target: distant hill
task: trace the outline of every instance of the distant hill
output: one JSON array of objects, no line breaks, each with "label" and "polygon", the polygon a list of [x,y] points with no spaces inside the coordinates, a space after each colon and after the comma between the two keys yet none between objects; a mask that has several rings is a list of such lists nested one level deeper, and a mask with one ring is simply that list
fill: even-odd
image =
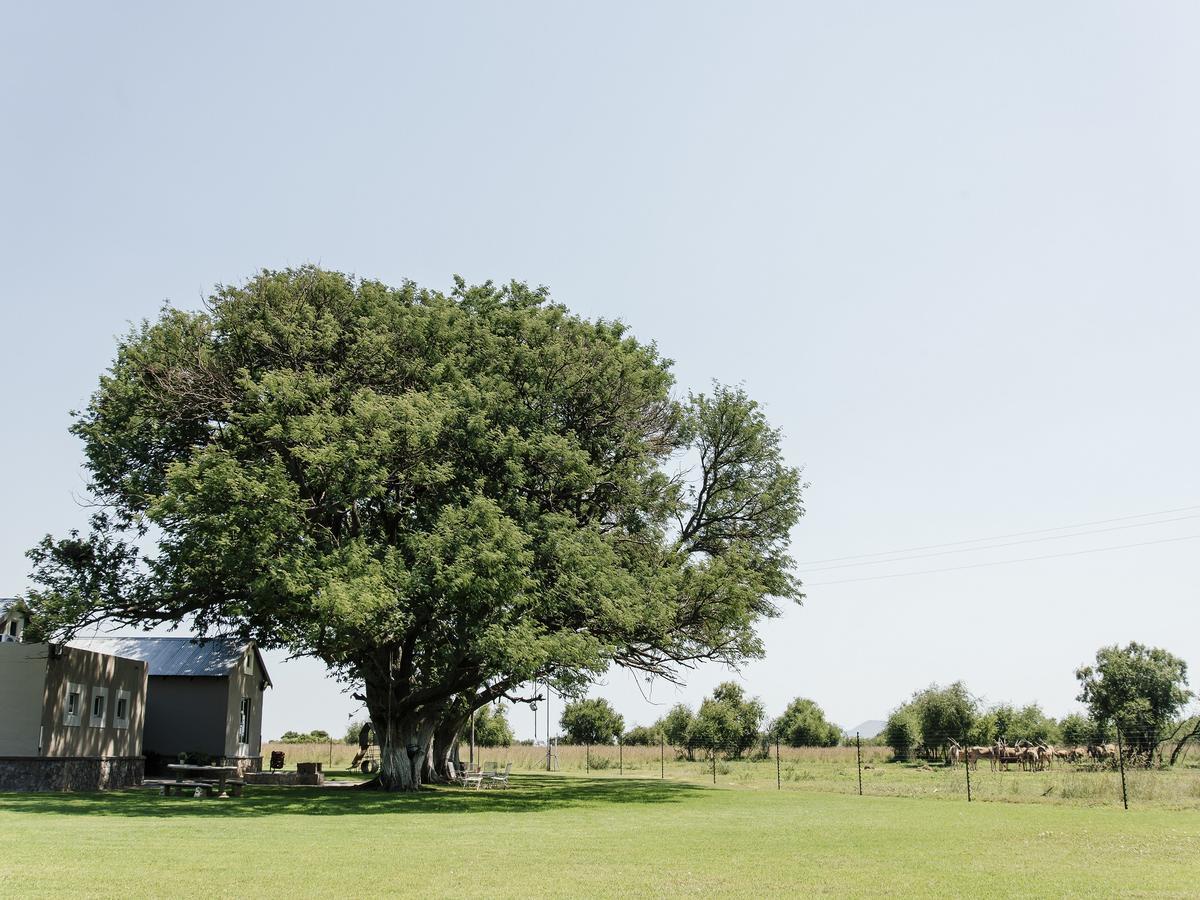
[{"label": "distant hill", "polygon": [[886,721],[878,720],[868,720],[852,728],[846,729],[846,734],[852,736],[857,733],[864,739],[871,739],[877,736],[883,731],[886,726]]}]

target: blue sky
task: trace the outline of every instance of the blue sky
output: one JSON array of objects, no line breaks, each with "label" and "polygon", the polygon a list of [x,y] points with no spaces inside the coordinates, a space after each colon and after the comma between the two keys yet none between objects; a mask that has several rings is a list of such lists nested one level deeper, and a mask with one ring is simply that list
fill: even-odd
[{"label": "blue sky", "polygon": [[[113,354],[114,336],[167,302],[193,308],[216,283],[241,281],[258,269],[313,263],[372,277],[445,288],[453,277],[529,280],[585,315],[621,318],[675,361],[680,389],[702,389],[713,379],[744,384],[785,432],[788,458],[807,472],[809,513],[793,533],[797,560],[819,560],[1200,506],[1198,378],[1200,202],[1200,10],[1188,3],[920,3],[459,4],[24,5],[9,10],[1,37],[0,318],[3,440],[0,448],[0,595],[25,589],[27,546],[84,522],[80,446],[65,430]],[[918,687],[961,678],[988,700],[1038,701],[1057,715],[1074,708],[1074,669],[1103,644],[1134,639],[1164,646],[1200,666],[1197,542],[1200,509],[1115,523],[1116,531],[919,560],[835,571],[802,566],[809,599],[763,628],[768,654],[737,676],[776,713],[795,695],[814,697],[844,726],[881,715]],[[265,729],[340,727],[353,707],[315,664],[275,658]],[[654,685],[649,703],[628,676],[615,672],[597,689],[633,721],[648,722],[677,700],[694,703],[728,673],[712,668],[689,674],[685,689]],[[1139,548],[834,585],[823,582],[1134,544]],[[513,722],[528,734],[532,717],[522,709]]]}]

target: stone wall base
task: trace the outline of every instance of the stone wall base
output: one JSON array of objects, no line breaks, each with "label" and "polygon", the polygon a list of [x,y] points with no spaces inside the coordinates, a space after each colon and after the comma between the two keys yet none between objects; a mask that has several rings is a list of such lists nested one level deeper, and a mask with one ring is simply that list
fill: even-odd
[{"label": "stone wall base", "polygon": [[262,771],[262,756],[256,756],[254,757],[245,757],[227,758],[223,761],[225,765],[232,765],[237,767],[240,775]]},{"label": "stone wall base", "polygon": [[57,791],[92,791],[117,789],[140,785],[144,777],[144,757],[0,757],[0,791],[27,791],[34,792]]}]

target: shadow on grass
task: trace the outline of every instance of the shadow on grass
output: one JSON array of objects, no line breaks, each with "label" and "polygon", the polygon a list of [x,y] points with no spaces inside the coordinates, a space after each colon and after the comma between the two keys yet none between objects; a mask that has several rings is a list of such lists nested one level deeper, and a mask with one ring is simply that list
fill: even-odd
[{"label": "shadow on grass", "polygon": [[475,813],[525,813],[572,807],[614,804],[648,804],[680,802],[707,789],[696,785],[647,779],[612,780],[581,777],[513,775],[510,789],[478,790],[438,786],[413,794],[389,793],[342,787],[279,787],[246,785],[244,797],[225,799],[162,796],[151,788],[94,793],[0,793],[0,813],[41,813],[72,816],[171,817],[247,817],[281,815],[309,815],[318,816],[470,812]]}]

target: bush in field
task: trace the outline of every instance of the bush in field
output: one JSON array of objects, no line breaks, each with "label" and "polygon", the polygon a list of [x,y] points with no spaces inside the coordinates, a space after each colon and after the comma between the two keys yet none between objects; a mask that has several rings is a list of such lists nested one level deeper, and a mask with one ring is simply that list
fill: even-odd
[{"label": "bush in field", "polygon": [[977,718],[971,730],[970,741],[975,744],[990,745],[1000,738],[1011,744],[1023,739],[1042,744],[1055,744],[1061,741],[1060,729],[1057,722],[1043,712],[1037,703],[1018,708],[1010,704],[999,704]]},{"label": "bush in field", "polygon": [[897,759],[905,759],[909,757],[914,747],[919,743],[920,737],[919,729],[909,705],[905,704],[897,709],[890,715],[884,730],[882,734],[888,746],[892,748]]},{"label": "bush in field", "polygon": [[475,741],[478,746],[489,747],[510,746],[513,742],[513,733],[506,716],[505,708],[501,705],[492,706],[486,705],[476,712],[474,728]]},{"label": "bush in field", "polygon": [[309,743],[326,743],[330,741],[331,737],[327,731],[317,729],[310,732],[304,733],[293,731],[287,731],[279,738],[279,742],[292,744]]},{"label": "bush in field", "polygon": [[909,703],[920,731],[920,741],[929,751],[938,750],[945,754],[952,741],[962,742],[967,739],[977,714],[977,703],[960,680],[944,688],[935,684],[924,690],[917,692]]},{"label": "bush in field", "polygon": [[1106,728],[1084,714],[1074,713],[1063,718],[1059,724],[1060,739],[1063,744],[1069,746],[1082,746],[1107,743],[1114,739],[1110,728]]},{"label": "bush in field", "polygon": [[579,700],[568,704],[563,711],[560,723],[565,732],[567,742],[575,744],[611,744],[622,734],[624,722],[623,717],[615,711],[607,701],[601,698]]},{"label": "bush in field", "polygon": [[734,682],[725,682],[715,688],[711,697],[704,700],[688,728],[687,739],[689,746],[725,752],[734,757],[739,757],[758,742],[760,729],[764,714],[763,706],[757,698],[747,699],[742,687]]},{"label": "bush in field", "polygon": [[688,734],[693,718],[691,710],[683,704],[676,704],[658,724],[662,730],[667,742],[675,746],[682,746],[687,744]]},{"label": "bush in field", "polygon": [[835,747],[841,740],[842,732],[839,727],[827,721],[824,712],[814,701],[804,698],[796,698],[789,705],[783,714],[773,722],[768,734],[770,739],[795,747]]},{"label": "bush in field", "polygon": [[664,732],[660,723],[649,726],[636,726],[629,730],[622,738],[622,743],[628,746],[657,746],[664,737]]}]

